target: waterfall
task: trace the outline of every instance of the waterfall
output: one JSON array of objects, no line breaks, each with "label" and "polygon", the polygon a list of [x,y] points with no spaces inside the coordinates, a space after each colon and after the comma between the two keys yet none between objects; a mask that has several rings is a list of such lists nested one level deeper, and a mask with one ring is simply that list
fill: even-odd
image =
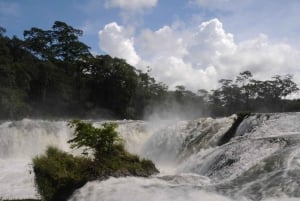
[{"label": "waterfall", "polygon": [[33,157],[43,153],[49,145],[55,146],[65,151],[69,151],[69,147],[67,141],[70,137],[71,133],[69,128],[67,127],[67,123],[63,121],[53,121],[33,120],[25,119],[21,121],[5,122],[0,125],[0,198],[34,198],[38,196],[34,185],[34,177],[32,169],[31,160]]},{"label": "waterfall", "polygon": [[[118,131],[124,140],[127,150],[142,157],[153,160],[161,173],[148,178],[127,177],[123,178],[110,178],[104,181],[97,181],[89,182],[73,194],[70,200],[75,201],[87,200],[126,201],[144,200],[179,201],[183,200],[192,201],[200,200],[229,201],[250,201],[254,200],[271,201],[276,200],[289,201],[300,200],[300,113],[279,113],[277,114],[254,114],[244,119],[238,127],[234,136],[225,144],[219,146],[219,142],[235,121],[236,115],[224,118],[203,118],[187,121],[161,121],[157,122],[137,121],[115,121],[119,125]],[[35,156],[43,153],[48,145],[53,145],[63,150],[71,152],[67,142],[72,136],[72,131],[67,125],[67,121],[54,121],[25,119],[20,121],[8,121],[0,123],[0,198],[34,198],[38,197],[35,187],[31,164],[31,159]],[[94,126],[100,126],[103,121],[93,121]]]}]

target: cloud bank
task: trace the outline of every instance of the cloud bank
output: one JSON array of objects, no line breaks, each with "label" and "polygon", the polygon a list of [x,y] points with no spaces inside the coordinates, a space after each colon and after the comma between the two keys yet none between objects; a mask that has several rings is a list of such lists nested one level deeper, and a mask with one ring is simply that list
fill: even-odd
[{"label": "cloud bank", "polygon": [[234,35],[225,31],[221,22],[217,19],[213,19],[202,23],[199,26],[182,29],[179,27],[165,26],[155,31],[148,29],[143,30],[137,34],[129,33],[126,28],[114,22],[107,25],[99,32],[100,43],[100,48],[110,55],[123,58],[139,69],[145,70],[148,65],[152,69],[151,73],[157,80],[165,83],[172,89],[178,85],[184,85],[189,89],[195,91],[203,88],[209,90],[218,87],[218,80],[222,78],[232,78],[242,71],[249,70],[254,74],[257,79],[269,79],[272,75],[289,73],[294,75],[296,80],[300,80],[300,72],[299,68],[300,58],[300,51],[285,43],[274,43],[269,40],[268,36],[262,34],[250,40],[245,40],[238,43],[234,41]]},{"label": "cloud bank", "polygon": [[139,10],[143,9],[150,8],[154,7],[157,3],[157,0],[106,0],[105,4],[107,8],[112,7],[116,7],[121,9],[130,10]]}]

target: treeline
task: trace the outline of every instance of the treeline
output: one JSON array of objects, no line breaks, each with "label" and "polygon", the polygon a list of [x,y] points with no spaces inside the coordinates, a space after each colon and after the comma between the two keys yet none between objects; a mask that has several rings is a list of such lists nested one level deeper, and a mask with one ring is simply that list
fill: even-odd
[{"label": "treeline", "polygon": [[211,101],[213,106],[212,110],[213,114],[220,115],[227,114],[231,114],[237,111],[269,112],[282,112],[299,111],[300,107],[299,100],[293,100],[287,99],[288,96],[295,93],[299,90],[296,83],[292,80],[293,76],[288,74],[284,76],[277,75],[273,76],[271,80],[267,80],[263,81],[253,79],[250,71],[246,71],[239,74],[234,80],[222,79],[218,82],[222,85],[219,89],[213,90],[210,96]]},{"label": "treeline", "polygon": [[240,110],[270,112],[300,111],[300,100],[286,100],[287,96],[297,91],[298,87],[293,81],[291,75],[280,76],[276,75],[271,80],[261,81],[253,79],[250,71],[243,72],[234,80],[220,80],[221,87],[210,92],[201,89],[196,93],[189,91],[183,86],[177,86],[175,90],[169,90],[165,84],[157,82],[148,72],[143,72],[126,63],[124,59],[113,58],[108,55],[91,55],[88,46],[78,39],[84,33],[63,22],[56,21],[48,31],[37,28],[32,28],[24,31],[24,39],[14,37],[10,38],[5,35],[5,29],[0,26],[0,119],[16,119],[26,117],[70,117],[93,118],[101,117],[106,118],[125,118],[140,119],[152,114],[159,114],[162,118],[172,114],[179,114],[183,117],[188,118],[211,115],[216,116],[228,115]]}]

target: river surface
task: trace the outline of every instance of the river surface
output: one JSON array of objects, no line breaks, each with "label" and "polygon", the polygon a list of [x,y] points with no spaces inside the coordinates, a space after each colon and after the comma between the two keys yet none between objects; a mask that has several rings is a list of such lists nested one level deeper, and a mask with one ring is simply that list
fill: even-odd
[{"label": "river surface", "polygon": [[[96,201],[100,200],[111,201],[230,201],[300,201],[300,113],[282,113],[278,114],[256,114],[244,119],[228,143],[218,146],[220,140],[232,125],[236,116],[215,119],[211,118],[203,118],[186,121],[115,121],[119,124],[118,131],[125,141],[126,148],[131,152],[154,161],[161,173],[148,178],[129,177],[121,178],[111,178],[101,182],[97,181],[89,182],[74,193],[70,199],[72,201]],[[20,121],[5,121],[0,123],[0,197],[5,199],[40,198],[34,187],[34,176],[32,170],[31,159],[39,154],[43,154],[47,146],[52,145],[68,152],[79,154],[69,149],[67,142],[72,136],[72,131],[67,125],[68,121],[57,121],[25,119]],[[93,121],[94,126],[101,126],[102,121]]]}]

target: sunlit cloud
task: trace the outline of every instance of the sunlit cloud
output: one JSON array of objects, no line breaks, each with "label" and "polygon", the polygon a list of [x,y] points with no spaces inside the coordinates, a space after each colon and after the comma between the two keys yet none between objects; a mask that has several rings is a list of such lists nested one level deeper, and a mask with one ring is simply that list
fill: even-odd
[{"label": "sunlit cloud", "polygon": [[129,64],[133,65],[137,65],[140,59],[138,55],[136,53],[134,47],[134,43],[133,38],[130,38],[129,33],[122,27],[117,24],[118,23],[112,22],[114,23],[107,24],[104,28],[104,29],[99,32],[100,44],[101,49],[109,54],[114,57],[118,57],[126,59]]},{"label": "sunlit cloud", "polygon": [[108,8],[112,7],[116,7],[121,9],[135,11],[144,9],[151,8],[155,6],[156,6],[158,0],[106,0],[105,4]]},{"label": "sunlit cloud", "polygon": [[210,89],[217,87],[219,78],[227,78],[231,79],[239,73],[246,70],[251,70],[258,79],[270,79],[271,75],[292,73],[298,81],[300,78],[300,71],[298,65],[300,62],[300,54],[299,50],[285,43],[273,42],[267,36],[262,34],[252,39],[236,42],[232,33],[226,32],[221,21],[217,19],[213,19],[201,23],[196,29],[193,27],[183,30],[169,26],[165,26],[155,31],[149,29],[143,30],[138,34],[130,34],[126,33],[126,27],[113,23],[107,25],[100,32],[100,48],[109,54],[126,59],[130,64],[134,65],[138,68],[144,70],[147,65],[151,67],[151,73],[157,80],[165,83],[173,88],[177,85],[183,85],[196,92],[199,88]]}]

